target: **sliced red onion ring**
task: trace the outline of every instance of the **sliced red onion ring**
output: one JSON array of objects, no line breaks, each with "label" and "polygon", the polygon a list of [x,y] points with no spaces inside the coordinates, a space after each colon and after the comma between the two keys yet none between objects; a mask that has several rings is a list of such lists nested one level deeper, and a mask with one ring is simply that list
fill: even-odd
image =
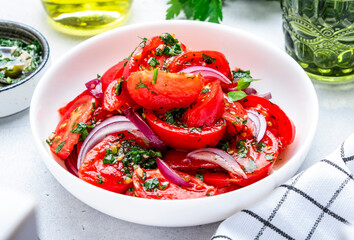
[{"label": "sliced red onion ring", "polygon": [[85,85],[88,90],[95,98],[100,99],[103,97],[102,87],[101,83],[99,79],[93,79],[85,84]]},{"label": "sliced red onion ring", "polygon": [[263,98],[264,98],[268,100],[272,98],[272,96],[270,92],[262,94],[260,94],[256,95]]},{"label": "sliced red onion ring", "polygon": [[245,179],[247,179],[247,176],[237,162],[231,155],[224,151],[220,149],[214,148],[205,148],[203,149],[198,149],[188,153],[186,157],[193,160],[193,159],[204,160],[213,163],[217,164],[226,170],[232,173]]},{"label": "sliced red onion ring", "polygon": [[124,116],[114,116],[112,117],[107,119],[95,127],[89,134],[86,138],[80,150],[79,157],[78,155],[77,168],[79,169],[81,165],[83,160],[88,152],[108,134],[110,134],[116,132],[124,131],[129,130],[134,130],[138,128]]},{"label": "sliced red onion ring", "polygon": [[220,80],[222,82],[226,84],[230,84],[233,82],[224,75],[218,71],[208,67],[198,66],[194,66],[192,67],[186,68],[180,71],[180,72],[187,73],[191,73],[195,74],[199,72],[203,75],[203,77],[207,79],[210,78],[216,78]]},{"label": "sliced red onion ring", "polygon": [[248,114],[248,120],[251,120],[255,125],[255,130],[254,134],[256,138],[257,143],[261,141],[263,138],[267,128],[267,124],[264,116],[256,111],[252,110],[246,110]]},{"label": "sliced red onion ring", "polygon": [[249,87],[245,89],[244,88],[244,92],[248,95],[253,95],[257,94],[257,90],[253,88]]},{"label": "sliced red onion ring", "polygon": [[161,173],[166,179],[175,184],[183,186],[191,187],[192,185],[186,181],[180,176],[171,168],[161,159],[157,157],[156,158],[157,166]]},{"label": "sliced red onion ring", "polygon": [[158,150],[164,152],[166,149],[166,145],[148,125],[132,108],[129,108],[123,111],[126,117],[141,131],[150,142],[153,147]]}]

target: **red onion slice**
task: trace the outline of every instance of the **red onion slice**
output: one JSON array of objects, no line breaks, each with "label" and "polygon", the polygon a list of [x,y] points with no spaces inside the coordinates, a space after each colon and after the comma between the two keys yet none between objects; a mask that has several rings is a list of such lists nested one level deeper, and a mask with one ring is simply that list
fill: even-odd
[{"label": "red onion slice", "polygon": [[272,96],[270,92],[269,92],[262,94],[258,94],[257,96],[264,98],[268,100],[272,98]]},{"label": "red onion slice", "polygon": [[187,73],[191,73],[196,74],[200,72],[203,77],[207,79],[212,78],[216,78],[220,80],[222,82],[226,84],[232,84],[232,81],[229,79],[224,75],[218,71],[208,67],[198,66],[194,66],[192,67],[186,68],[180,71],[180,72]]},{"label": "red onion slice", "polygon": [[260,113],[256,111],[252,110],[246,110],[248,114],[248,120],[250,120],[254,123],[255,127],[255,130],[254,135],[258,144],[263,138],[267,128],[267,124],[264,116]]},{"label": "red onion slice", "polygon": [[148,125],[132,108],[129,108],[123,111],[126,117],[141,131],[150,142],[153,147],[158,150],[164,152],[166,149],[166,145]]},{"label": "red onion slice", "polygon": [[178,185],[183,186],[191,187],[192,185],[186,181],[180,176],[171,168],[161,159],[157,157],[156,156],[156,160],[158,168],[163,176],[168,180],[173,183]]},{"label": "red onion slice", "polygon": [[245,179],[247,179],[247,176],[237,162],[231,155],[224,151],[220,149],[214,148],[205,148],[203,149],[198,149],[188,153],[186,157],[193,160],[193,159],[204,160],[213,163],[217,164],[226,170],[232,173]]},{"label": "red onion slice", "polygon": [[86,138],[80,150],[79,157],[78,155],[77,168],[79,169],[81,165],[83,160],[88,152],[97,144],[107,135],[112,133],[124,131],[129,130],[137,130],[136,126],[125,117],[123,116],[114,116],[112,117],[107,119],[95,127],[89,134]]},{"label": "red onion slice", "polygon": [[[76,162],[77,158],[76,149],[74,149],[74,151],[69,155],[67,159],[65,159],[65,162],[64,162],[67,169],[70,173],[77,177],[78,177],[78,169],[76,167]],[[75,155],[74,153],[75,151]]]},{"label": "red onion slice", "polygon": [[85,85],[88,90],[94,97],[98,99],[102,99],[103,98],[103,94],[102,87],[101,83],[99,79],[93,79],[85,84]]}]

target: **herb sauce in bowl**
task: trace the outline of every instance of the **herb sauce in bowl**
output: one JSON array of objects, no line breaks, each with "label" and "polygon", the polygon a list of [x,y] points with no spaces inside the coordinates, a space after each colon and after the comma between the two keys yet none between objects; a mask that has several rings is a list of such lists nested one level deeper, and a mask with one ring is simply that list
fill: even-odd
[{"label": "herb sauce in bowl", "polygon": [[27,43],[21,40],[15,39],[4,38],[0,38],[0,88],[17,82],[23,79],[35,70],[39,66],[42,61],[42,51],[40,46],[36,40],[30,43]]}]

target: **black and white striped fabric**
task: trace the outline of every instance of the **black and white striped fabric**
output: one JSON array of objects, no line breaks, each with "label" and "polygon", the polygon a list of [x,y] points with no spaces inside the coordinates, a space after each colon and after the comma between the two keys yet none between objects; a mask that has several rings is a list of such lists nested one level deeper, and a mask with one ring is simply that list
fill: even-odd
[{"label": "black and white striped fabric", "polygon": [[[305,171],[300,173],[287,182],[281,185],[272,192],[268,197],[249,208],[241,211],[222,222],[214,235],[211,239],[214,240],[272,239],[314,239],[318,240],[337,239],[344,239],[342,232],[344,227],[354,223],[354,179],[352,173],[354,170],[354,134],[352,134],[337,150],[326,158],[317,163]],[[354,239],[353,235],[350,239]]]}]

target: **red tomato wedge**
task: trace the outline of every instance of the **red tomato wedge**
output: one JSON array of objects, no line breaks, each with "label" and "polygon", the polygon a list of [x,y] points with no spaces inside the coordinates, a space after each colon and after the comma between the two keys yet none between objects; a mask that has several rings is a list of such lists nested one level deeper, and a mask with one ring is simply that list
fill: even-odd
[{"label": "red tomato wedge", "polygon": [[85,95],[89,95],[91,96],[90,92],[87,90],[84,91],[73,99],[73,100],[68,103],[64,106],[60,108],[59,109],[58,111],[60,115],[64,115],[70,108],[75,102],[83,96]]},{"label": "red tomato wedge", "polygon": [[206,51],[194,51],[186,52],[180,55],[175,58],[167,65],[167,69],[171,72],[179,72],[184,69],[193,66],[202,66],[211,68],[216,70],[223,74],[230,79],[232,78],[230,69],[229,64],[224,55],[217,51],[210,51],[204,50]]},{"label": "red tomato wedge", "polygon": [[[87,153],[86,157],[85,157],[79,170],[79,177],[85,181],[89,183],[104,189],[115,192],[119,193],[123,193],[129,188],[133,185],[131,180],[128,180],[127,174],[121,170],[125,167],[124,166],[122,161],[117,161],[114,163],[103,163],[106,153],[106,149],[110,149],[114,146],[118,146],[124,140],[130,139],[134,139],[133,135],[126,132],[124,134],[124,139],[121,139],[119,135],[116,134],[108,136]],[[133,171],[131,166],[129,171]]]},{"label": "red tomato wedge", "polygon": [[273,165],[278,157],[278,140],[271,132],[267,130],[263,138],[259,143],[255,143],[255,139],[251,139],[243,138],[240,136],[237,137],[237,141],[234,141],[230,144],[228,152],[234,153],[231,154],[242,168],[247,175],[248,179],[239,178],[238,176],[232,176],[239,181],[234,182],[241,186],[246,186],[251,184],[269,175]]},{"label": "red tomato wedge", "polygon": [[103,102],[103,108],[108,111],[113,111],[117,110],[118,111],[126,109],[130,107],[137,107],[136,103],[131,99],[131,97],[127,91],[125,87],[126,84],[123,82],[125,81],[120,78],[115,80],[114,80],[109,84],[104,93]]},{"label": "red tomato wedge", "polygon": [[248,119],[247,112],[239,102],[235,102],[229,101],[227,96],[228,95],[224,94],[224,98],[225,108],[222,117],[226,120],[227,124],[227,131],[229,135],[234,136],[241,131],[247,119]]},{"label": "red tomato wedge", "polygon": [[224,103],[223,92],[219,81],[213,81],[206,84],[203,88],[200,94],[197,99],[190,107],[185,114],[186,122],[188,127],[200,127],[204,125],[207,126],[212,126],[219,119],[220,119],[223,114],[224,110]]},{"label": "red tomato wedge", "polygon": [[169,165],[171,168],[184,171],[189,170],[211,169],[217,168],[220,166],[219,165],[204,161],[200,160],[195,160],[187,159],[186,156],[189,152],[174,150],[174,149],[169,151],[165,153],[164,159],[165,163]]},{"label": "red tomato wedge", "polygon": [[100,81],[101,79],[102,89],[104,93],[105,91],[108,86],[113,80],[121,78],[123,74],[124,69],[124,65],[126,62],[126,60],[123,60],[121,61],[110,68],[102,75]]},{"label": "red tomato wedge", "polygon": [[51,137],[52,144],[50,146],[51,151],[62,159],[66,159],[69,155],[79,140],[80,134],[78,133],[73,133],[72,130],[76,128],[77,124],[81,122],[85,123],[92,118],[92,111],[94,107],[98,104],[94,97],[90,95],[80,95],[76,100],[67,110],[62,117],[53,134],[53,137]]},{"label": "red tomato wedge", "polygon": [[281,152],[285,147],[293,142],[295,137],[295,126],[291,120],[278,105],[275,104],[264,98],[252,95],[250,95],[245,98],[239,101],[246,109],[251,109],[257,111],[261,113],[265,116],[267,122],[268,128],[276,137],[278,137],[281,143],[279,146]]},{"label": "red tomato wedge", "polygon": [[[131,73],[142,70],[149,69],[154,67],[163,68],[165,60],[169,58],[164,52],[165,46],[170,47],[172,43],[169,44],[164,42],[163,39],[166,34],[164,34],[160,36],[155,36],[147,40],[142,42],[134,51],[130,57],[125,67],[123,75],[124,79],[127,79]],[[180,44],[181,51],[185,51],[186,47],[178,41],[177,44]]]},{"label": "red tomato wedge", "polygon": [[[168,181],[161,173],[159,169],[153,170],[135,169],[133,176],[133,180],[135,191],[136,196],[138,197],[150,199],[190,199],[216,195],[218,190],[214,187],[207,185],[197,178],[188,174],[181,172],[175,172],[193,186],[189,187],[179,186],[175,184]],[[141,172],[139,175],[139,171]]]},{"label": "red tomato wedge", "polygon": [[138,104],[146,109],[157,110],[169,110],[175,108],[179,108],[186,107],[193,103],[197,98],[203,86],[203,78],[199,75],[179,73],[180,74],[170,73],[158,70],[160,71],[141,71],[132,73],[127,80],[127,88],[132,99]]},{"label": "red tomato wedge", "polygon": [[221,119],[212,126],[208,127],[204,126],[200,128],[185,128],[172,125],[165,122],[158,118],[153,111],[144,109],[144,113],[146,117],[146,121],[151,128],[160,138],[163,141],[169,146],[176,149],[190,150],[195,149],[215,146],[219,141],[223,135],[226,129],[226,125],[225,120]]}]

